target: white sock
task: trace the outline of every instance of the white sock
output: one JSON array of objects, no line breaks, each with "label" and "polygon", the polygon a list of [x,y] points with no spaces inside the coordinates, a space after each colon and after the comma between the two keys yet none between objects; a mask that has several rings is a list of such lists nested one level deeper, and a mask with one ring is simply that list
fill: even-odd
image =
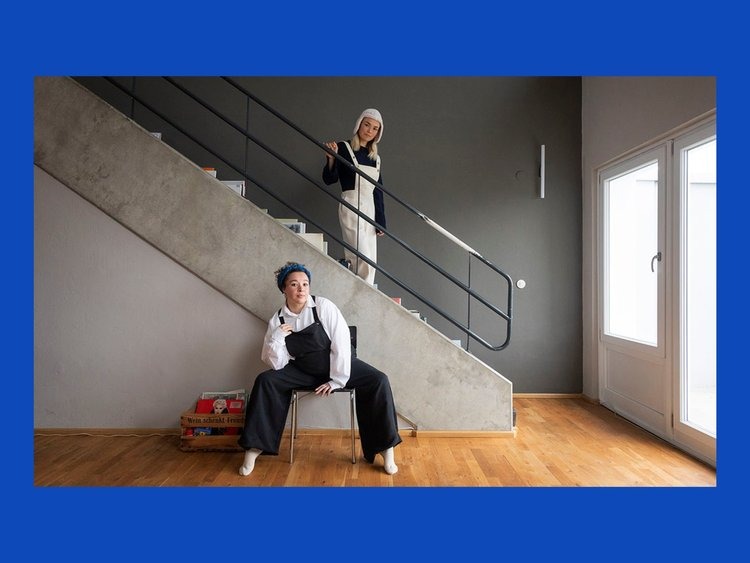
[{"label": "white sock", "polygon": [[245,455],[243,465],[239,469],[239,474],[243,476],[247,476],[253,471],[256,459],[262,452],[262,450],[251,448],[245,452]]},{"label": "white sock", "polygon": [[392,447],[379,453],[383,458],[384,464],[384,468],[387,474],[392,475],[398,472],[398,467],[395,463],[394,458],[394,448]]}]

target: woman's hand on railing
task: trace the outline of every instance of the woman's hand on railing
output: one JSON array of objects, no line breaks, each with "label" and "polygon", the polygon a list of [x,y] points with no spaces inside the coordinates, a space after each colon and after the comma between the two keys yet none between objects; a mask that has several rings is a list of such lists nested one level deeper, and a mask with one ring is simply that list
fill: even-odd
[{"label": "woman's hand on railing", "polygon": [[[331,141],[324,144],[334,152],[338,153],[338,147],[336,141]],[[327,163],[329,169],[333,168],[334,161],[334,157],[328,153],[326,153]]]}]

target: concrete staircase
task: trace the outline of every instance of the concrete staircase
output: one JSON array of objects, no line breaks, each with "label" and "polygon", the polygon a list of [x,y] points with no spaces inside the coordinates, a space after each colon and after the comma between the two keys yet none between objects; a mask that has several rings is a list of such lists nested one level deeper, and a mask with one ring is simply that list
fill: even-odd
[{"label": "concrete staircase", "polygon": [[281,304],[279,293],[272,283],[274,269],[288,259],[303,262],[313,271],[313,292],[334,299],[351,325],[358,325],[359,357],[385,371],[390,377],[399,412],[423,430],[512,431],[512,383],[346,269],[273,218],[68,77],[40,77],[35,79],[35,136],[34,161],[36,165],[254,315],[265,322]]}]

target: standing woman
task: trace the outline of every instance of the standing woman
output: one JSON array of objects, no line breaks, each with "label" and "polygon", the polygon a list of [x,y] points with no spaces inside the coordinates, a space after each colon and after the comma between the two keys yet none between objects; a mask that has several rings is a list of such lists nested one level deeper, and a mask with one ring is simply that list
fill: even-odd
[{"label": "standing woman", "polygon": [[[382,185],[382,177],[380,173],[380,158],[377,145],[382,137],[383,127],[382,116],[378,110],[370,108],[363,111],[356,121],[351,141],[327,142],[326,146],[354,165],[357,169]],[[342,199],[376,222],[381,227],[386,227],[383,196],[382,190],[346,166],[342,165],[331,154],[326,154],[327,161],[323,171],[323,179],[327,186],[339,181],[342,189]],[[373,262],[377,263],[377,249],[376,236],[382,236],[383,232],[340,203],[338,213],[342,232],[343,240]],[[353,271],[370,284],[374,284],[375,268],[345,248],[345,258],[351,262]]]},{"label": "standing woman", "polygon": [[321,396],[328,396],[336,389],[346,387],[357,390],[355,404],[363,456],[369,463],[373,463],[377,455],[382,456],[385,473],[392,475],[399,471],[394,459],[394,449],[401,441],[398,431],[396,410],[388,377],[382,372],[352,355],[349,328],[341,312],[333,302],[323,297],[309,295],[311,272],[302,264],[289,262],[275,272],[277,286],[284,296],[284,305],[270,318],[260,358],[272,368],[256,377],[247,405],[244,428],[237,443],[245,450],[244,461],[238,472],[245,477],[253,471],[257,457],[263,453],[277,456],[290,404],[292,390],[296,388],[308,389]]}]

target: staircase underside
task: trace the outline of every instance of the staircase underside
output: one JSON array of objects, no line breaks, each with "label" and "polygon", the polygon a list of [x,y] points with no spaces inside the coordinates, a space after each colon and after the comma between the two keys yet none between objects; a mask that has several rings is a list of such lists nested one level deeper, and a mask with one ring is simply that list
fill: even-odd
[{"label": "staircase underside", "polygon": [[303,261],[314,273],[314,293],[331,298],[341,309],[350,325],[358,325],[359,357],[389,374],[399,412],[425,430],[512,430],[512,383],[344,268],[271,217],[71,79],[64,77],[42,77],[35,79],[35,164],[264,322],[281,304],[280,294],[272,282],[274,269],[287,260]]}]

